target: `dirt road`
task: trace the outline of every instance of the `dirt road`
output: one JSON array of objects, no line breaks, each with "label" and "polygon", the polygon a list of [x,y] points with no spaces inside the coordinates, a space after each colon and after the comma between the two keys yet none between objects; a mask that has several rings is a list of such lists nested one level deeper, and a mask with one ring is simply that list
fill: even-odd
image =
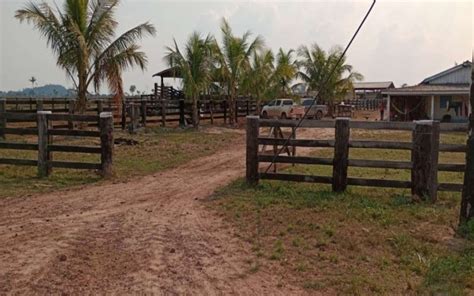
[{"label": "dirt road", "polygon": [[124,183],[98,185],[50,194],[20,198],[7,198],[0,201],[0,294],[110,294],[207,295],[235,294],[244,295],[281,295],[300,294],[304,292],[290,285],[283,279],[261,270],[252,274],[247,260],[253,258],[250,246],[236,237],[231,227],[206,209],[203,201],[216,189],[244,175],[244,163],[243,134],[237,141],[227,149],[211,156],[198,159],[180,167]]}]

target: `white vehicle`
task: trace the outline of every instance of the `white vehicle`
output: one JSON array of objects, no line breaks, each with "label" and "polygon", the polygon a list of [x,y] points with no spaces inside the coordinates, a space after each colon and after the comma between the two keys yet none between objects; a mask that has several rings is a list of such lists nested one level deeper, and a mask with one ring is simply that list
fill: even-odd
[{"label": "white vehicle", "polygon": [[[314,98],[302,98],[301,101],[302,106],[304,106],[305,110],[305,112],[307,111],[307,116],[307,118],[313,118],[319,120],[320,120],[325,116],[327,115],[328,111],[328,109],[326,105],[321,105],[316,103]],[[308,111],[308,109],[311,107],[312,108]],[[312,106],[310,105],[313,104]]]},{"label": "white vehicle", "polygon": [[292,99],[275,99],[270,102],[262,108],[261,114],[262,118],[271,118],[292,119],[301,118],[304,114],[304,107],[295,104]]}]

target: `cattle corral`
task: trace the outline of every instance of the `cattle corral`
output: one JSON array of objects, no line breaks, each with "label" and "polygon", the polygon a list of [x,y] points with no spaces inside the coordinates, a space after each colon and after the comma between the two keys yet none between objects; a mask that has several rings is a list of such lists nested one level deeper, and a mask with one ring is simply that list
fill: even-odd
[{"label": "cattle corral", "polygon": [[[256,117],[247,117],[247,182],[251,184],[257,183],[261,179],[332,184],[333,191],[337,192],[344,191],[348,185],[405,188],[411,188],[413,194],[423,199],[436,201],[437,191],[462,191],[462,183],[438,183],[438,171],[457,172],[462,172],[466,169],[464,163],[438,163],[440,152],[457,153],[466,153],[466,144],[440,143],[440,133],[466,133],[468,124],[441,124],[435,121],[401,122],[373,122],[351,121],[347,118],[340,118],[333,121],[304,121],[301,126],[305,128],[334,128],[334,138],[329,140],[325,139],[297,139],[293,128],[297,126],[296,121],[274,120],[267,120]],[[259,163],[284,163],[332,166],[332,176],[303,175],[299,174],[268,172],[268,165],[263,165],[263,170],[259,169]],[[394,180],[358,178],[348,177],[348,167],[392,169],[411,170],[411,180]],[[350,149],[354,148],[361,149],[375,149],[404,150],[411,151],[411,160],[397,161],[357,159],[349,158]],[[412,132],[412,141],[394,141],[350,140],[351,129],[406,131]],[[284,157],[277,152],[283,152],[282,145],[293,147],[334,148],[333,158],[327,158],[289,155]],[[292,128],[292,136],[287,138],[265,137],[260,136],[260,127],[287,127]],[[273,154],[265,154],[259,153],[259,145],[274,145]]]}]

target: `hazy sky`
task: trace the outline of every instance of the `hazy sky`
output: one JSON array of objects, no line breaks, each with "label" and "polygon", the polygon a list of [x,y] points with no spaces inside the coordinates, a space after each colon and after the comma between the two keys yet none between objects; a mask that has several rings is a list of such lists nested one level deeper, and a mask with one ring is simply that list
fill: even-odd
[{"label": "hazy sky", "polygon": [[[242,34],[246,29],[264,37],[267,46],[276,51],[280,46],[285,49],[296,48],[303,44],[317,43],[326,49],[334,45],[345,46],[372,1],[307,1],[303,2],[283,1],[274,2],[266,1],[225,1],[220,2],[188,1],[162,1],[124,0],[118,8],[116,17],[120,23],[118,33],[147,20],[156,26],[158,33],[156,37],[143,40],[141,44],[149,59],[148,69],[144,72],[137,70],[124,73],[124,83],[126,90],[134,83],[140,91],[150,90],[158,80],[150,76],[166,67],[163,58],[166,45],[171,45],[174,36],[181,45],[193,30],[213,34],[220,40],[220,23],[222,16],[227,18],[235,33]],[[365,81],[394,81],[397,86],[403,83],[413,84],[418,83],[424,78],[472,57],[473,39],[473,6],[471,1],[388,1],[379,0],[372,13],[348,54],[348,63],[365,76]],[[72,82],[67,80],[64,72],[56,67],[55,60],[44,39],[26,23],[21,24],[13,17],[15,10],[22,7],[26,1],[0,0],[0,90],[20,89],[29,86],[28,78],[35,75],[39,85],[57,83],[72,87]]]}]

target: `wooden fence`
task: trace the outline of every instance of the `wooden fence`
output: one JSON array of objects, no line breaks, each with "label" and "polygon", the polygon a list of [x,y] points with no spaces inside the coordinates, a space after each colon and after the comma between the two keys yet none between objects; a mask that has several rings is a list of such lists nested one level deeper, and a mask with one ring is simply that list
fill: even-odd
[{"label": "wooden fence", "polygon": [[[37,159],[20,159],[4,158],[0,157],[0,164],[32,166],[37,166],[39,176],[44,177],[48,176],[54,168],[86,169],[99,170],[103,176],[109,176],[112,172],[113,140],[113,118],[111,112],[104,112],[99,115],[86,115],[54,114],[50,111],[39,111],[35,113],[24,113],[2,112],[5,110],[0,109],[0,150],[5,149],[26,150],[37,151]],[[72,161],[53,161],[53,152],[101,154],[101,163],[70,162]],[[100,146],[90,146],[60,145],[54,144],[53,136],[67,136],[100,138]],[[63,129],[53,128],[52,121],[89,123],[93,122],[99,126],[98,130],[85,130]],[[18,135],[37,136],[37,143],[29,143],[9,142],[6,135]],[[36,128],[9,127],[7,123],[12,122],[36,122]]]},{"label": "wooden fence", "polygon": [[349,105],[353,107],[354,110],[366,110],[370,111],[379,110],[380,106],[380,105],[383,101],[383,99],[353,99],[349,100],[345,100],[343,101],[345,105]]},{"label": "wooden fence", "polygon": [[[112,112],[115,118],[114,123],[119,126],[124,130],[135,131],[138,127],[155,124],[159,124],[164,127],[169,123],[178,123],[183,126],[190,122],[192,110],[191,104],[187,102],[178,94],[170,90],[166,93],[171,97],[166,99],[161,99],[161,96],[150,95],[134,96],[125,97],[122,102],[122,106],[118,106],[111,98],[93,98],[89,100],[85,114],[91,115],[96,114],[98,115],[103,112]],[[69,98],[44,98],[40,99],[30,98],[8,98],[2,103],[5,111],[19,113],[35,113],[38,111],[50,111],[53,113],[67,113],[73,115],[75,111],[76,100]],[[198,104],[199,108],[200,121],[208,121],[212,124],[219,119],[225,122],[229,121],[229,105],[227,96],[203,96]],[[254,113],[256,109],[255,101],[250,98],[242,98],[236,100],[235,105],[237,111],[236,121],[240,118]]]},{"label": "wooden fence", "polygon": [[[257,184],[259,179],[264,179],[332,184],[333,191],[338,192],[344,191],[348,185],[379,187],[411,188],[413,194],[423,199],[436,200],[437,191],[462,191],[462,184],[450,183],[438,183],[438,171],[463,172],[465,168],[464,164],[438,164],[439,152],[465,152],[467,148],[465,144],[440,144],[440,132],[467,132],[467,124],[441,124],[435,121],[399,122],[374,122],[352,121],[347,118],[339,118],[333,121],[303,121],[302,127],[309,128],[335,128],[335,140],[291,139],[261,137],[259,132],[261,127],[279,128],[284,127],[295,127],[297,122],[290,120],[276,120],[260,119],[254,116],[248,116],[247,121],[246,176],[248,184]],[[308,164],[332,166],[332,176],[321,176],[294,174],[275,172],[259,172],[259,163],[272,163],[270,162],[292,164]],[[334,148],[334,158],[320,158],[308,156],[274,155],[263,154],[259,152],[259,145],[271,145],[277,147],[286,143],[291,147],[326,147]],[[356,141],[350,140],[350,129],[392,130],[412,131],[412,142],[381,141]],[[396,161],[349,159],[349,148],[411,150],[411,161]],[[354,178],[348,177],[348,167],[400,169],[411,170],[411,181]]]}]

